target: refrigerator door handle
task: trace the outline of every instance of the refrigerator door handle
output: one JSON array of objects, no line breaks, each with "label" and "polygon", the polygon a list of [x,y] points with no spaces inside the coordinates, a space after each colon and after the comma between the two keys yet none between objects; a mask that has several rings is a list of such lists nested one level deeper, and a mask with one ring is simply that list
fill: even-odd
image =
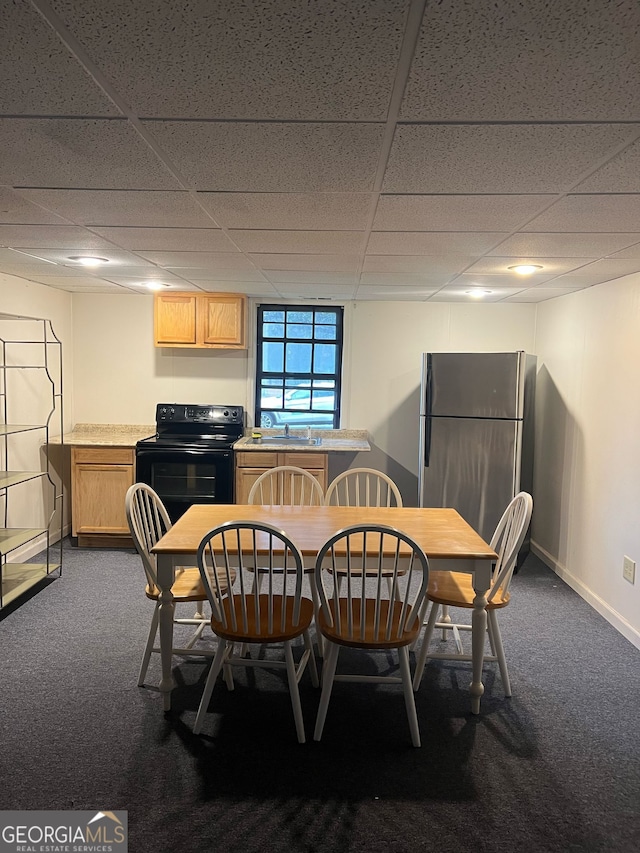
[{"label": "refrigerator door handle", "polygon": [[431,440],[432,420],[430,416],[425,417],[424,434],[424,467],[429,467],[430,461]]},{"label": "refrigerator door handle", "polygon": [[430,405],[430,371],[427,371],[426,377],[425,402],[425,416],[420,416],[419,445],[418,491],[418,507],[424,507],[424,480],[425,468],[429,466],[429,461],[431,445],[431,428]]},{"label": "refrigerator door handle", "polygon": [[426,413],[424,429],[424,453],[423,458],[425,467],[429,466],[431,443],[431,428],[432,372],[431,361],[429,356],[427,367],[426,376]]}]

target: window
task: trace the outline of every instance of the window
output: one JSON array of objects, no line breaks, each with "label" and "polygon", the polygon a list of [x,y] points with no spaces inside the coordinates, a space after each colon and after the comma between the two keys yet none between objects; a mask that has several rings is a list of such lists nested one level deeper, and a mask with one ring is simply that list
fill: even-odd
[{"label": "window", "polygon": [[304,306],[263,305],[258,307],[257,361],[255,424],[265,428],[285,425],[333,429],[339,427],[341,362],[342,358],[343,308],[308,308]]}]

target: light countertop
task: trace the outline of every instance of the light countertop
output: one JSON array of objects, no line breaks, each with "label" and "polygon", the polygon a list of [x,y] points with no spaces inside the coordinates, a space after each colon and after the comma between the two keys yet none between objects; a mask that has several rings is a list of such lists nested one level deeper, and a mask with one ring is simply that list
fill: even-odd
[{"label": "light countertop", "polygon": [[[156,434],[156,425],[105,424],[76,424],[72,431],[64,434],[63,439],[64,443],[73,446],[84,446],[129,447],[134,448],[139,440]],[[51,444],[60,443],[60,437],[51,439]]]},{"label": "light countertop", "polygon": [[[252,440],[252,430],[247,430],[247,434],[233,445],[234,450],[240,451],[309,452],[358,452],[367,451],[371,449],[368,439],[368,432],[364,430],[335,430],[311,429],[311,438],[320,438],[322,442],[318,445],[301,445],[287,442],[284,437],[281,443],[271,441],[267,443],[259,443]],[[282,428],[262,429],[257,430],[264,438],[282,435]],[[294,428],[291,432],[291,437],[307,437],[307,431]]]},{"label": "light countertop", "polygon": [[[247,434],[233,445],[234,450],[248,451],[301,452],[353,452],[370,451],[367,430],[319,430],[311,430],[311,437],[321,437],[321,445],[306,445],[288,444],[285,439],[280,443],[257,444],[252,442],[251,437],[253,430],[246,430]],[[135,447],[138,440],[155,435],[155,425],[108,424],[76,424],[72,431],[64,434],[63,442],[70,446]],[[282,435],[282,429],[268,429],[264,428],[259,430],[264,437]],[[307,435],[305,430],[293,429],[291,433],[292,437]],[[62,441],[59,436],[51,439],[51,444],[58,444]]]}]

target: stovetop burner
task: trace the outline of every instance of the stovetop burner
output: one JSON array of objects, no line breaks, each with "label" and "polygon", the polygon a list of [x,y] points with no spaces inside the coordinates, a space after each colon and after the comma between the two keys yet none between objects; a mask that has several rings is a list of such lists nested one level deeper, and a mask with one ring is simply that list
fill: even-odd
[{"label": "stovetop burner", "polygon": [[237,405],[159,403],[156,408],[156,435],[138,442],[138,446],[147,447],[161,447],[167,449],[177,447],[186,449],[207,447],[213,449],[227,449],[244,434],[244,408]]}]

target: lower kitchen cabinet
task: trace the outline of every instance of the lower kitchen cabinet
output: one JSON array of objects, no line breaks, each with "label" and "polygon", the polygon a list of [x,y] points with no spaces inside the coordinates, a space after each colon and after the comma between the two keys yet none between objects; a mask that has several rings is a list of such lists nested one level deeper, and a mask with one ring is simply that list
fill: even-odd
[{"label": "lower kitchen cabinet", "polygon": [[235,499],[236,504],[248,504],[248,496],[252,486],[261,474],[268,470],[281,465],[292,465],[307,470],[316,478],[325,493],[327,486],[328,453],[257,451],[236,452]]},{"label": "lower kitchen cabinet", "polygon": [[125,511],[125,498],[128,488],[133,484],[135,473],[133,448],[110,447],[72,447],[71,455],[72,467],[72,535],[78,539],[78,545],[85,547],[132,547]]}]

